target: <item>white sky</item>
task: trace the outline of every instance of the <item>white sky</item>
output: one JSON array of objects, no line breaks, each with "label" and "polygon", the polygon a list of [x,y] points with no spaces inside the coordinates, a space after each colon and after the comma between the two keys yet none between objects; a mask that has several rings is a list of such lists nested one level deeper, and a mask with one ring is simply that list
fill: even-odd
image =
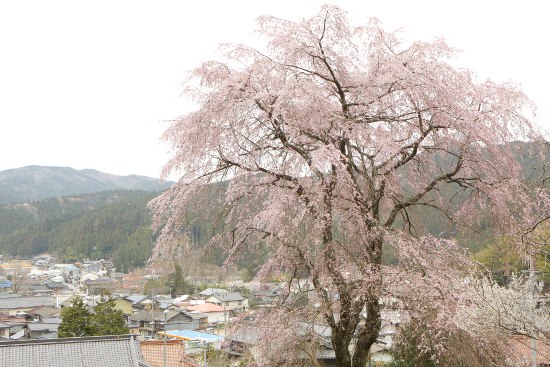
[{"label": "white sky", "polygon": [[[310,0],[244,1],[146,1],[100,0],[88,1],[0,0],[0,170],[30,165],[68,166],[79,169],[88,168],[121,175],[136,174],[158,177],[161,167],[168,159],[167,148],[158,141],[169,119],[185,113],[188,105],[179,95],[186,72],[213,57],[218,44],[229,42],[249,43],[258,16],[268,14],[287,19],[297,19],[314,15],[325,1]],[[500,81],[511,80],[521,85],[538,107],[537,123],[550,127],[550,100],[546,92],[550,82],[548,55],[550,50],[550,22],[544,1],[527,0],[519,1],[466,0],[456,1],[378,1],[342,0],[333,2],[348,11],[354,22],[364,24],[369,17],[378,17],[387,31],[402,28],[406,38],[428,40],[442,35],[450,45],[463,51],[460,62],[483,77]]]}]

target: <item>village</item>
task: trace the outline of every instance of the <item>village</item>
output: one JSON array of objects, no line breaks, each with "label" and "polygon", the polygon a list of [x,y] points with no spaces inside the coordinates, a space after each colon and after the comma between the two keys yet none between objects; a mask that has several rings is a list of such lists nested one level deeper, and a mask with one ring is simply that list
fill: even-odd
[{"label": "village", "polygon": [[[75,298],[80,297],[91,311],[106,291],[114,300],[115,308],[123,313],[128,331],[128,335],[79,338],[73,338],[93,349],[96,345],[123,342],[140,346],[135,357],[145,362],[139,366],[153,366],[196,367],[206,365],[207,355],[224,355],[224,363],[237,363],[252,353],[263,333],[251,321],[246,328],[246,319],[253,321],[255,312],[276,303],[283,290],[284,283],[259,286],[253,282],[246,283],[237,277],[229,279],[215,287],[208,287],[191,294],[169,294],[143,293],[145,283],[155,276],[142,269],[126,274],[117,272],[110,261],[102,260],[86,261],[69,264],[57,263],[52,256],[44,255],[27,260],[0,261],[0,346],[26,347],[39,346],[43,343],[66,343],[67,339],[58,339],[58,329],[62,321],[62,310],[71,306]],[[371,349],[371,365],[375,366],[392,361],[391,350],[394,336],[401,322],[401,314],[386,300],[384,309],[382,330],[376,344]],[[335,356],[330,344],[330,328],[323,324],[304,323],[298,326],[304,333],[314,333],[319,345],[316,358],[324,366],[332,366]],[[528,355],[532,352],[527,338],[518,335],[511,339],[511,344],[522,354]],[[245,322],[228,332],[227,324],[244,315]],[[304,301],[315,309],[315,299]],[[64,347],[73,348],[73,340]],[[103,353],[103,347],[92,353]],[[4,355],[8,349],[2,348]]]},{"label": "village", "polygon": [[[246,284],[236,276],[217,286],[198,290],[193,294],[172,294],[142,293],[147,282],[155,277],[142,269],[125,274],[116,271],[111,262],[105,260],[85,261],[72,264],[58,263],[51,255],[41,255],[29,260],[3,260],[0,265],[0,344],[27,345],[26,341],[34,343],[41,341],[48,343],[66,339],[58,339],[58,329],[62,321],[62,310],[71,306],[75,298],[80,297],[91,311],[106,291],[114,300],[116,309],[124,314],[129,337],[141,346],[141,356],[150,359],[150,365],[167,366],[198,366],[195,359],[205,361],[207,352],[216,352],[232,359],[242,359],[260,337],[258,330],[253,327],[234,330],[228,335],[226,327],[233,319],[245,313],[252,321],[255,310],[271,306],[280,295],[282,284],[259,285],[252,282]],[[319,336],[320,349],[318,358],[330,367],[334,354],[330,347],[330,329],[325,325],[309,325],[305,323],[301,326],[305,332],[313,331]],[[388,353],[398,320],[394,313],[385,324],[385,331],[380,341],[374,360],[384,361],[390,357]],[[168,347],[168,364],[155,363],[155,358],[167,357],[163,349]],[[96,337],[88,337],[78,342],[95,341]]]},{"label": "village", "polygon": [[182,341],[178,350],[184,350],[187,355],[202,354],[206,350],[220,350],[225,340],[225,325],[236,316],[250,308],[251,304],[258,306],[269,305],[278,295],[276,284],[272,289],[246,289],[247,297],[237,291],[231,291],[236,282],[223,288],[210,287],[199,291],[195,294],[172,295],[168,294],[142,294],[144,284],[153,277],[142,270],[126,274],[116,272],[110,261],[101,260],[70,264],[59,264],[50,255],[42,255],[27,261],[8,261],[1,264],[0,287],[0,342],[32,340],[52,340],[58,337],[57,331],[62,321],[61,313],[76,297],[80,297],[91,310],[99,301],[102,293],[108,292],[115,302],[115,308],[124,314],[129,333],[151,349],[155,345],[146,342],[169,339]]}]

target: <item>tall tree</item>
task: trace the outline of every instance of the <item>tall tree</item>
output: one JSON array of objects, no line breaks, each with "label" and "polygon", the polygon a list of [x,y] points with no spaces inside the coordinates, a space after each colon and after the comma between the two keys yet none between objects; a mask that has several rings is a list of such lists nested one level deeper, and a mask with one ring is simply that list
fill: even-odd
[{"label": "tall tree", "polygon": [[89,321],[91,314],[81,297],[74,297],[70,306],[63,309],[61,312],[62,321],[58,329],[58,337],[62,338],[67,337],[80,337],[94,335]]},{"label": "tall tree", "polygon": [[58,332],[58,337],[77,337],[107,335],[121,335],[129,333],[124,314],[120,310],[116,310],[115,301],[109,293],[103,292],[99,301],[92,311],[89,310],[81,297],[75,297],[71,302],[70,307],[63,309],[61,314],[62,322],[59,327]]},{"label": "tall tree", "polygon": [[[155,228],[161,232],[155,252],[159,257],[170,253],[170,237],[181,233],[183,220],[192,208],[193,200],[207,184],[229,179],[228,187],[220,196],[225,233],[211,240],[225,246],[228,254],[226,264],[231,265],[244,253],[257,251],[259,246],[267,246],[270,256],[258,273],[261,280],[282,273],[288,274],[288,293],[270,313],[271,326],[264,351],[276,351],[271,363],[292,365],[288,344],[304,333],[297,331],[275,344],[272,339],[274,325],[298,325],[289,319],[325,323],[331,328],[331,342],[339,367],[365,366],[370,348],[380,334],[382,300],[394,297],[412,313],[435,312],[431,329],[460,328],[452,315],[469,303],[456,298],[471,263],[454,242],[432,237],[421,237],[416,212],[418,207],[432,209],[458,226],[473,223],[480,208],[493,215],[495,228],[512,230],[547,216],[544,191],[530,195],[508,141],[540,139],[536,129],[529,120],[530,102],[515,85],[476,81],[472,72],[456,68],[449,62],[454,52],[441,40],[403,44],[397,35],[384,31],[375,19],[362,28],[351,25],[342,9],[326,6],[315,16],[295,23],[267,16],[259,19],[260,31],[270,41],[265,52],[240,45],[230,46],[222,61],[207,62],[196,69],[186,85],[186,92],[197,101],[199,109],[177,119],[163,137],[173,145],[173,156],[164,169],[164,175],[180,173],[180,181],[150,203]],[[298,302],[294,292],[303,288],[299,278],[307,277],[312,285],[316,307]],[[384,249],[392,247],[399,264],[387,269],[382,264]]]},{"label": "tall tree", "polygon": [[174,271],[169,277],[168,281],[168,285],[170,289],[170,292],[174,297],[188,292],[193,292],[193,288],[185,279],[181,265],[176,261],[174,263]]},{"label": "tall tree", "polygon": [[93,335],[121,335],[126,334],[129,332],[124,315],[121,310],[115,310],[116,304],[110,293],[106,292],[102,292],[100,300],[94,308],[93,314],[91,314],[89,322],[93,330]]}]

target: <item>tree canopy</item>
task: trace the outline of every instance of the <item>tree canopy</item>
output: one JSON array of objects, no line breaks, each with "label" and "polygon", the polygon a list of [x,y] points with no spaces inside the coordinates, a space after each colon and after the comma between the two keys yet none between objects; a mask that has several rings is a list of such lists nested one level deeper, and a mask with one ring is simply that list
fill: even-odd
[{"label": "tree canopy", "polygon": [[91,314],[81,297],[75,297],[71,302],[70,306],[63,309],[61,312],[62,321],[58,329],[58,337],[62,338],[67,337],[80,337],[94,335],[92,326],[89,321],[91,316]]},{"label": "tree canopy", "polygon": [[115,301],[110,294],[103,292],[99,301],[91,311],[88,308],[81,297],[76,297],[71,301],[71,305],[63,309],[61,313],[62,321],[58,330],[58,337],[78,337],[89,336],[112,335],[122,335],[128,333],[128,329],[124,315],[121,311],[115,309]]},{"label": "tree canopy", "polygon": [[[241,45],[228,46],[222,60],[207,62],[198,67],[187,82],[185,92],[197,101],[198,109],[177,119],[163,136],[173,147],[173,156],[164,168],[164,175],[179,173],[179,181],[150,203],[155,228],[161,233],[155,252],[158,258],[173,252],[171,236],[177,236],[197,194],[208,184],[228,180],[228,188],[220,197],[218,217],[224,218],[224,231],[210,241],[226,249],[228,266],[245,254],[267,249],[269,255],[257,274],[260,280],[286,273],[289,291],[264,318],[257,314],[256,322],[270,322],[259,348],[273,364],[288,365],[295,363],[289,353],[300,332],[287,331],[296,321],[328,324],[338,366],[365,366],[369,350],[381,332],[383,300],[396,300],[411,318],[428,312],[433,315],[426,330],[462,330],[461,311],[475,306],[461,295],[474,265],[454,241],[433,236],[422,236],[416,208],[430,208],[457,227],[468,227],[479,220],[480,211],[491,216],[491,225],[502,231],[526,233],[547,217],[547,200],[545,190],[534,191],[522,179],[520,167],[509,143],[516,140],[540,141],[540,136],[529,118],[531,103],[518,87],[510,83],[478,82],[472,72],[453,66],[454,51],[441,40],[404,44],[396,34],[384,31],[376,19],[361,27],[351,25],[344,10],[326,5],[316,16],[294,22],[267,16],[259,19],[260,33],[268,39],[267,49],[262,51]],[[391,248],[398,264],[385,268],[382,260],[386,248]],[[313,303],[297,302],[299,290],[307,291]],[[279,343],[272,342],[273,328],[283,327]],[[303,288],[304,277],[312,286]]]}]

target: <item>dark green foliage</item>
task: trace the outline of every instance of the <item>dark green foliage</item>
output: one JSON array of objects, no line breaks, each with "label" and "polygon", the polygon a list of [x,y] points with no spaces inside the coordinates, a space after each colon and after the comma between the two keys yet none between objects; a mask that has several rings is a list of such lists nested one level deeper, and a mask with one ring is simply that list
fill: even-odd
[{"label": "dark green foliage", "polygon": [[90,323],[92,327],[94,335],[120,335],[127,334],[129,331],[126,325],[124,314],[119,310],[115,310],[115,301],[108,292],[102,292],[100,300],[94,309],[94,311],[90,318]]},{"label": "dark green foliage", "polygon": [[80,337],[94,335],[92,327],[89,322],[91,315],[90,311],[87,308],[81,297],[77,297],[72,300],[70,307],[64,308],[61,312],[62,321],[58,329],[58,337],[62,338],[67,337]]},{"label": "dark green foliage", "polygon": [[50,252],[62,261],[70,263],[85,259],[112,258],[117,269],[127,271],[144,265],[150,255],[152,247],[152,232],[150,228],[150,217],[146,204],[157,193],[140,191],[110,191],[96,194],[54,198],[22,205],[14,205],[0,206],[0,218],[5,218],[9,226],[0,225],[0,253],[27,258],[45,252]]},{"label": "dark green foliage", "polygon": [[[154,192],[117,190],[85,195],[61,197],[23,204],[9,205],[0,205],[0,254],[28,258],[47,251],[62,261],[70,263],[87,259],[111,259],[118,271],[126,272],[146,264],[154,244],[154,236],[150,228],[150,215],[146,203],[158,194]],[[182,231],[188,234],[193,245],[199,248],[215,233],[208,229],[215,227],[213,219],[208,217],[209,211],[216,194],[206,192],[198,201],[197,207],[189,212],[188,221]],[[205,258],[208,262],[219,264],[223,263],[223,256],[219,251],[208,254]],[[218,192],[216,187],[211,191]]]},{"label": "dark green foliage", "polygon": [[81,297],[76,297],[71,301],[71,306],[63,309],[61,313],[62,321],[58,330],[58,337],[77,337],[90,336],[113,335],[123,335],[129,332],[125,321],[125,317],[120,310],[115,310],[115,301],[109,293],[105,292],[101,294],[101,299],[91,313],[87,308]]},{"label": "dark green foliage", "polygon": [[186,281],[183,273],[181,265],[176,262],[174,264],[174,273],[171,274],[168,279],[168,286],[173,297],[184,294],[189,294],[194,292],[194,286]]}]

